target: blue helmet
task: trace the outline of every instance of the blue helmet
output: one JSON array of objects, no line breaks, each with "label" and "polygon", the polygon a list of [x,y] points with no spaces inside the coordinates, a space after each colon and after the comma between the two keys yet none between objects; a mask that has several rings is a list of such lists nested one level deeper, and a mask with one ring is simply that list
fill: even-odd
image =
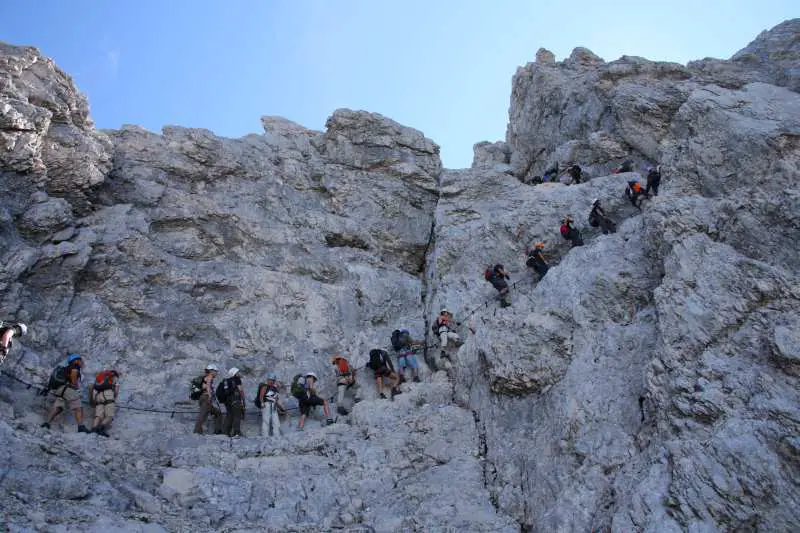
[{"label": "blue helmet", "polygon": [[67,362],[69,364],[82,359],[82,357],[78,354],[73,353],[68,355]]},{"label": "blue helmet", "polygon": [[277,376],[274,372],[270,372],[267,376],[267,379],[270,380],[277,381]]}]

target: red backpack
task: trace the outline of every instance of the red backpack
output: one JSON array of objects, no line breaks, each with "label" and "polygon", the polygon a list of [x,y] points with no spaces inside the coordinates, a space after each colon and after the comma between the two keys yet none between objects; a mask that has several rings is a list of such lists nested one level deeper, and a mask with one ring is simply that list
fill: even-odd
[{"label": "red backpack", "polygon": [[94,390],[98,392],[100,391],[109,390],[113,388],[115,384],[114,380],[116,376],[116,372],[112,370],[106,370],[98,373],[96,375],[94,386]]},{"label": "red backpack", "polygon": [[567,239],[567,236],[569,232],[569,229],[566,224],[562,224],[560,228],[560,232],[563,238]]},{"label": "red backpack", "polygon": [[491,280],[493,276],[493,270],[491,266],[488,266],[484,272],[484,276],[486,281],[491,281]]}]

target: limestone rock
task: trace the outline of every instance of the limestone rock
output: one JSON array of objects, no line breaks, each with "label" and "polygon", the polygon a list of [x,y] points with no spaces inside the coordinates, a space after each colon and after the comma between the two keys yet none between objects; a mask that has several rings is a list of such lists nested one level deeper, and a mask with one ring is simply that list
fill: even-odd
[{"label": "limestone rock", "polygon": [[487,167],[492,167],[498,164],[505,165],[509,163],[510,157],[510,151],[505,142],[499,141],[492,143],[484,141],[475,144],[473,147],[474,156],[472,164],[472,168]]},{"label": "limestone rock", "polygon": [[555,63],[555,55],[551,51],[544,48],[540,48],[536,53],[536,63]]}]

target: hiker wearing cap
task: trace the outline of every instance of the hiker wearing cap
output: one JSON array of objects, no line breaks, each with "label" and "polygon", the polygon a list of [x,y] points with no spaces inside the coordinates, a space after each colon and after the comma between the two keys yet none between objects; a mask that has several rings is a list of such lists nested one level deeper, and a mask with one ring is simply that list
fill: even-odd
[{"label": "hiker wearing cap", "polygon": [[276,374],[272,372],[268,374],[266,382],[259,385],[255,401],[255,405],[262,410],[261,437],[276,436],[280,438],[281,434],[279,414],[285,413],[285,409],[279,398],[279,390]]},{"label": "hiker wearing cap", "polygon": [[208,364],[204,371],[204,375],[199,377],[197,381],[197,398],[200,410],[195,424],[194,433],[203,434],[204,425],[209,414],[213,417],[213,434],[222,434],[222,427],[223,423],[221,410],[215,395],[214,382],[218,372],[218,367],[214,364]]},{"label": "hiker wearing cap", "polygon": [[51,421],[66,408],[73,411],[78,428],[78,432],[86,433],[90,432],[83,423],[83,414],[81,404],[81,370],[83,366],[83,360],[81,356],[73,353],[68,355],[66,363],[55,368],[50,378],[47,389],[53,391],[56,397],[46,421],[41,426],[49,429]]},{"label": "hiker wearing cap", "polygon": [[442,350],[447,347],[448,341],[460,342],[460,337],[454,330],[455,328],[452,314],[445,308],[443,308],[432,326],[432,329],[439,339]]},{"label": "hiker wearing cap", "polygon": [[94,407],[94,414],[91,432],[93,432],[105,437],[109,437],[107,430],[113,419],[115,412],[115,403],[119,393],[119,379],[120,375],[117,370],[112,369],[100,371],[96,374],[95,381],[89,386],[89,396],[91,405]]},{"label": "hiker wearing cap", "polygon": [[[358,388],[356,380],[356,370],[352,368],[347,359],[338,354],[334,354],[331,359],[331,362],[334,367],[337,386],[337,396],[336,403],[337,413],[344,415],[348,414],[349,410],[345,404],[345,394],[348,389],[353,389],[354,397]],[[354,402],[360,401],[356,396]]]},{"label": "hiker wearing cap", "polygon": [[220,383],[217,389],[217,396],[220,402],[224,403],[226,407],[226,411],[223,432],[231,437],[243,436],[241,429],[241,422],[245,412],[245,396],[238,368],[233,367],[228,370],[228,377]]},{"label": "hiker wearing cap", "polygon": [[5,360],[12,346],[12,340],[15,336],[20,337],[26,335],[28,330],[27,326],[25,324],[18,322],[6,322],[0,321],[0,364]]},{"label": "hiker wearing cap", "polygon": [[292,387],[294,396],[298,399],[300,412],[301,414],[298,425],[298,431],[303,431],[306,418],[314,407],[322,405],[324,414],[329,425],[335,422],[330,416],[328,401],[318,396],[317,391],[318,378],[314,372],[306,372],[303,376],[294,383]]}]

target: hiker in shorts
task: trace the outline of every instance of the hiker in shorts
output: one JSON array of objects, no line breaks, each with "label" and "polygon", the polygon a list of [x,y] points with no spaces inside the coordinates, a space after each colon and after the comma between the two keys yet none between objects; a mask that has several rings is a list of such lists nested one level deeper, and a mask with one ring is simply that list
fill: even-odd
[{"label": "hiker in shorts", "polygon": [[120,376],[117,370],[102,370],[97,374],[94,383],[90,385],[89,393],[91,401],[90,403],[94,406],[94,414],[91,431],[105,437],[109,437],[107,430],[113,419],[115,412],[115,403],[119,393],[119,385],[118,381]]},{"label": "hiker in shorts", "polygon": [[73,411],[78,428],[78,432],[86,433],[90,432],[83,423],[83,413],[81,405],[81,371],[83,364],[82,356],[73,353],[68,355],[67,361],[63,368],[63,379],[57,385],[51,389],[55,395],[55,399],[46,421],[40,426],[49,429],[52,421],[63,411],[67,408]]},{"label": "hiker in shorts", "polygon": [[398,374],[401,382],[405,381],[405,368],[411,369],[412,379],[415,382],[420,382],[418,371],[419,365],[416,355],[416,351],[421,343],[414,343],[411,337],[410,332],[406,329],[400,329],[398,336],[398,345],[394,348],[397,352],[398,366]]},{"label": "hiker in shorts", "polygon": [[302,388],[302,392],[295,395],[299,402],[299,408],[301,413],[298,425],[298,430],[302,432],[307,417],[313,408],[321,405],[328,425],[333,424],[334,420],[330,416],[330,412],[328,402],[317,395],[317,387],[318,379],[315,373],[311,372],[306,372],[302,379],[302,383],[298,383]]},{"label": "hiker in shorts", "polygon": [[432,329],[439,339],[442,350],[447,347],[449,341],[452,341],[457,344],[460,342],[460,337],[454,330],[454,323],[452,314],[445,308],[443,308],[434,323]]},{"label": "hiker in shorts", "polygon": [[226,411],[224,423],[223,432],[230,437],[234,437],[243,436],[241,429],[241,422],[245,412],[245,396],[241,379],[238,368],[233,367],[228,370],[228,377],[224,380],[223,384],[226,391],[225,400]]},{"label": "hiker in shorts", "polygon": [[0,364],[2,364],[10,351],[13,343],[12,340],[15,337],[21,337],[27,334],[28,329],[25,324],[17,322],[6,322],[0,321]]},{"label": "hiker in shorts", "polygon": [[353,402],[357,403],[360,399],[357,392],[359,388],[356,379],[356,370],[352,368],[347,359],[338,354],[334,354],[331,359],[331,362],[334,367],[337,386],[337,396],[336,401],[337,413],[343,415],[347,415],[349,410],[345,403],[345,395],[348,390],[353,389]]},{"label": "hiker in shorts", "polygon": [[279,398],[279,393],[277,379],[277,375],[269,372],[266,383],[260,385],[257,394],[256,406],[262,409],[261,437],[267,437],[271,436],[280,437],[281,435],[280,420],[279,415],[285,413],[285,408]]},{"label": "hiker in shorts", "polygon": [[384,389],[384,380],[390,380],[391,386],[391,395],[392,399],[401,393],[399,386],[399,377],[395,370],[389,354],[385,350],[379,349],[372,349],[369,355],[369,359],[367,366],[373,370],[377,390],[381,399],[387,399]]},{"label": "hiker in shorts", "polygon": [[511,305],[509,294],[509,288],[508,281],[510,278],[502,264],[497,264],[492,267],[491,265],[487,267],[484,274],[485,280],[491,283],[494,288],[498,291],[498,295],[501,307],[507,307]]},{"label": "hiker in shorts", "polygon": [[203,434],[205,422],[210,414],[213,419],[213,434],[222,434],[223,419],[220,407],[215,395],[214,382],[218,372],[218,367],[214,364],[210,364],[205,367],[202,383],[202,391],[198,401],[199,411],[194,430],[195,434]]}]

